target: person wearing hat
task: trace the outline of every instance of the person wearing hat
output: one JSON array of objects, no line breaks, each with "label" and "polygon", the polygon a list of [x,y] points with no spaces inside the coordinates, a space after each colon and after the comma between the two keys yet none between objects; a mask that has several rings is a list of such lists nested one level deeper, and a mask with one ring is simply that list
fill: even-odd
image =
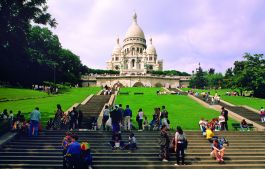
[{"label": "person wearing hat", "polygon": [[87,169],[92,169],[92,156],[90,146],[90,144],[86,142],[82,142],[81,145],[81,157],[82,161],[81,165],[83,166],[79,167],[85,169],[89,168]]}]

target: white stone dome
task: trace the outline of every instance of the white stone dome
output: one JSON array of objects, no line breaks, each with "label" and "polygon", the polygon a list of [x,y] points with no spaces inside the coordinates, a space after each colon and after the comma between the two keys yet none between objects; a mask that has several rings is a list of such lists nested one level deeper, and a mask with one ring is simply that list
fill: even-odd
[{"label": "white stone dome", "polygon": [[137,23],[137,16],[135,12],[133,16],[133,21],[129,28],[128,29],[125,35],[125,39],[128,38],[134,37],[138,37],[144,39],[145,39],[145,36],[143,31]]},{"label": "white stone dome", "polygon": [[156,50],[153,44],[152,43],[152,38],[150,38],[150,43],[147,45],[146,52],[148,54],[156,55]]},{"label": "white stone dome", "polygon": [[120,54],[122,49],[119,43],[119,38],[117,38],[115,47],[114,48],[112,51],[112,54]]}]

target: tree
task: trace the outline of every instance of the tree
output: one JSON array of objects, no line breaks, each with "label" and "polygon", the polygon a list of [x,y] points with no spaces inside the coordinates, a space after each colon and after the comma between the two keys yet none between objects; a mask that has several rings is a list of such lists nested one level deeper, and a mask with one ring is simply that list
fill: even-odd
[{"label": "tree", "polygon": [[207,86],[207,79],[205,77],[205,71],[204,73],[202,69],[199,65],[199,68],[197,70],[195,75],[193,75],[190,81],[190,87],[195,88],[203,89],[204,88]]},{"label": "tree", "polygon": [[233,71],[234,75],[235,87],[239,88],[241,92],[245,90],[249,90],[253,91],[254,95],[254,96],[259,97],[265,98],[265,61],[263,58],[263,54],[256,54],[252,55],[248,53],[244,53],[246,54],[242,57],[247,60],[241,61],[237,61],[234,63],[234,67]]},{"label": "tree", "polygon": [[233,70],[232,68],[228,68],[225,73],[224,80],[223,78],[224,83],[224,87],[227,88],[233,88],[234,85],[233,80],[234,77]]},{"label": "tree", "polygon": [[210,74],[215,74],[215,69],[214,68],[210,68],[208,72]]},{"label": "tree", "polygon": [[46,0],[0,0],[0,36],[1,34],[0,43],[0,51],[1,55],[0,70],[1,80],[10,82],[14,84],[18,83],[24,83],[28,76],[31,60],[26,50],[28,46],[28,42],[27,35],[31,28],[31,23],[46,25],[48,24],[52,27],[56,26],[56,22],[47,11]]}]

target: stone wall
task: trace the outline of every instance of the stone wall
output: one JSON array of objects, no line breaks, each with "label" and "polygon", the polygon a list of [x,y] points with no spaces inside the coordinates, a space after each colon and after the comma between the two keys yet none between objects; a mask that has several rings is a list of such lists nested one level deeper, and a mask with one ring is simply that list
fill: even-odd
[{"label": "stone wall", "polygon": [[187,87],[189,84],[190,76],[180,76],[170,77],[164,76],[166,77],[158,76],[96,76],[90,77],[92,76],[83,76],[82,79],[82,86],[106,86],[104,85],[112,86],[116,85],[126,87],[142,86],[149,87],[158,87],[175,88],[180,87],[180,85],[183,87]]}]

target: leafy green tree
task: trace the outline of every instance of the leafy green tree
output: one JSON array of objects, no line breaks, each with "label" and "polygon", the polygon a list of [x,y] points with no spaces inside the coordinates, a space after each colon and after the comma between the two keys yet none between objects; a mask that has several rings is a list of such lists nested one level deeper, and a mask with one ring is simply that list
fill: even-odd
[{"label": "leafy green tree", "polygon": [[256,54],[252,55],[248,53],[244,53],[246,54],[243,56],[245,60],[243,61],[236,61],[234,64],[234,70],[233,68],[235,87],[236,87],[240,89],[241,93],[241,95],[244,90],[249,90],[253,91],[254,95],[254,96],[259,97],[265,98],[265,61],[263,58],[263,54]]},{"label": "leafy green tree", "polygon": [[31,28],[31,23],[46,25],[48,24],[52,27],[56,26],[56,22],[47,11],[46,0],[1,0],[0,3],[0,51],[1,55],[0,70],[0,76],[2,81],[8,81],[13,84],[16,84],[17,82],[22,83],[28,82],[30,80],[28,76],[30,72],[31,63],[31,59],[26,50],[28,46],[28,42],[27,35]]},{"label": "leafy green tree", "polygon": [[190,87],[194,88],[203,89],[207,86],[207,80],[205,76],[206,73],[204,72],[203,71],[201,67],[199,65],[199,68],[197,68],[195,75],[193,75],[190,81]]}]

